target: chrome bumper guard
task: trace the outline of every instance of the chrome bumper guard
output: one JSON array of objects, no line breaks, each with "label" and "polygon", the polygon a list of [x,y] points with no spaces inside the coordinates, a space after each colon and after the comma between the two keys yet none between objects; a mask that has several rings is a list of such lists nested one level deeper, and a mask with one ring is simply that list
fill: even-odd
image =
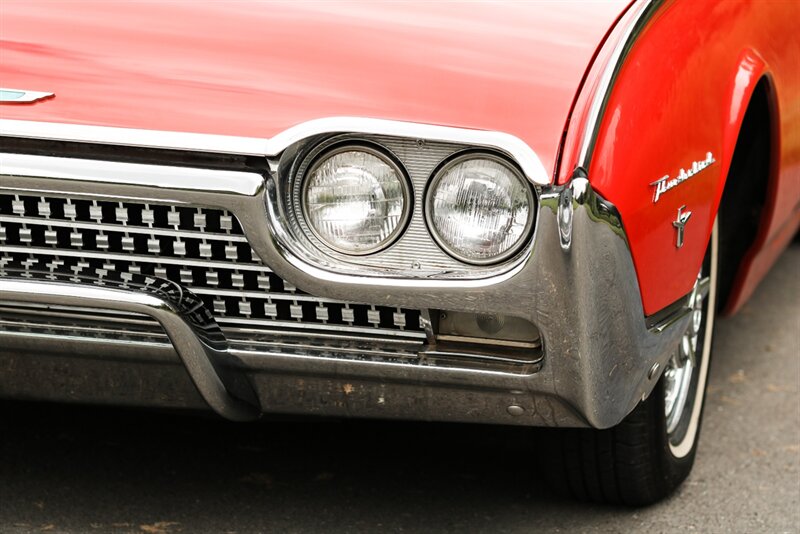
[{"label": "chrome bumper guard", "polygon": [[0,278],[0,293],[5,301],[35,304],[67,306],[142,314],[156,320],[162,327],[201,396],[216,413],[231,420],[244,421],[257,418],[261,412],[256,394],[245,376],[233,371],[227,351],[228,345],[224,335],[199,298],[172,282],[159,278],[128,274],[124,277],[107,276],[102,278],[71,277],[26,271],[14,277],[11,272]]}]

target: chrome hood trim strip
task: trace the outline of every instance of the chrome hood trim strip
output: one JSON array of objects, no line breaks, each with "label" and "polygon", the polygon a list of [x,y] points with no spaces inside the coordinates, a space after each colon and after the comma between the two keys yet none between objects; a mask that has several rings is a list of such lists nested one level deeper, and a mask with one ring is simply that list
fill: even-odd
[{"label": "chrome hood trim strip", "polygon": [[551,183],[551,179],[536,153],[518,137],[506,133],[381,119],[354,117],[331,117],[312,120],[296,125],[269,139],[206,134],[156,131],[99,126],[0,119],[0,136],[49,140],[68,141],[160,149],[167,149],[255,156],[274,157],[301,140],[318,135],[338,133],[353,133],[377,135],[387,135],[487,147],[506,153],[518,163],[529,180],[535,185],[546,185]]},{"label": "chrome hood trim strip", "polygon": [[200,169],[195,168],[118,162],[111,164],[105,161],[46,156],[25,155],[8,153],[0,153],[0,167],[2,174],[8,176],[31,177],[85,182],[106,183],[112,182],[117,184],[148,188],[167,188],[176,190],[199,191],[214,193],[253,196],[261,190],[264,178],[256,173],[235,171]]}]

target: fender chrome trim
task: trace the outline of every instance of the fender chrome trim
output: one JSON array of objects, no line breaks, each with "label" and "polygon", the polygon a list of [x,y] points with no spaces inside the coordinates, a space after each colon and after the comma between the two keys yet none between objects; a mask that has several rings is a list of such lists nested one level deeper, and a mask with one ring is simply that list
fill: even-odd
[{"label": "fender chrome trim", "polygon": [[617,43],[601,75],[599,86],[593,96],[580,145],[578,160],[578,166],[588,171],[602,120],[605,114],[606,107],[617,78],[628,54],[641,34],[644,28],[663,3],[663,0],[643,0],[632,7],[637,10],[624,33]]}]

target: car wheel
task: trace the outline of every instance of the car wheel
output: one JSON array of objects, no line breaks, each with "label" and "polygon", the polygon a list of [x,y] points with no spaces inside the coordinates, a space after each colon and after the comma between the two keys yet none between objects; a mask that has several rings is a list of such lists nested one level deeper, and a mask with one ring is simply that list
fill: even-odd
[{"label": "car wheel", "polygon": [[669,362],[653,392],[644,400],[618,425],[606,430],[574,429],[547,429],[539,437],[541,466],[551,483],[577,498],[606,503],[639,506],[653,503],[670,494],[688,475],[693,465],[699,436],[712,344],[716,299],[718,231],[715,223],[705,260],[691,294],[693,307],[690,323],[681,340],[680,346]]}]

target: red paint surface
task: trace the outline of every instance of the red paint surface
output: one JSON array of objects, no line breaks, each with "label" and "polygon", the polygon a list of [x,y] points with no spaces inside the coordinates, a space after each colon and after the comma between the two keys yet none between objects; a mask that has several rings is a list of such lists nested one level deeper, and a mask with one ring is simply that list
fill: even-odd
[{"label": "red paint surface", "polygon": [[[735,308],[753,289],[797,227],[800,196],[800,36],[795,27],[800,18],[800,2],[775,0],[746,2],[666,2],[641,35],[622,68],[610,98],[588,175],[595,189],[618,207],[629,238],[647,315],[662,309],[690,290],[701,265],[742,120],[752,92],[762,75],[769,75],[775,89],[776,129],[775,174],[770,177],[752,177],[762,180],[768,191],[768,203],[757,245],[746,260],[731,308]],[[657,203],[653,202],[654,187],[650,184],[665,175],[675,177],[694,162],[703,160],[710,150],[718,162],[661,196]],[[672,225],[680,206],[693,213],[686,226],[685,245],[680,249],[675,247],[676,232]],[[560,181],[574,168],[576,159],[561,162]]]},{"label": "red paint surface", "polygon": [[[0,106],[1,118],[263,137],[270,137],[297,123],[327,116],[353,115],[503,131],[519,136],[536,151],[549,173],[553,171],[563,131],[575,94],[598,45],[626,2],[506,4],[294,4],[219,2],[4,2],[0,11],[0,86],[56,92],[56,99],[33,106]],[[745,298],[765,272],[798,221],[796,209],[800,191],[800,40],[794,27],[800,18],[800,3],[793,0],[741,2],[666,2],[632,51],[610,98],[589,176],[596,189],[619,208],[628,234],[647,314],[655,312],[688,291],[699,268],[744,110],[755,83],[764,72],[773,78],[779,116],[776,170],[758,246],[748,257],[734,300]],[[705,157],[707,151],[712,151],[718,163],[653,202],[651,182]],[[686,246],[675,249],[672,222],[684,203],[693,214],[686,231]],[[573,119],[559,173],[563,179],[574,167],[572,147],[579,129]],[[599,67],[587,79],[585,94],[596,84]],[[574,118],[586,117],[579,101]],[[599,64],[608,56],[608,46],[599,53]]]},{"label": "red paint surface", "polygon": [[357,3],[145,2],[37,2],[4,0],[0,14],[0,86],[56,92],[55,100],[35,106],[2,106],[2,118],[263,137],[270,137],[302,121],[331,116],[353,115],[503,131],[519,136],[537,151],[545,167],[551,173],[567,115],[581,79],[597,46],[628,0],[605,3],[590,2],[509,4]]}]

